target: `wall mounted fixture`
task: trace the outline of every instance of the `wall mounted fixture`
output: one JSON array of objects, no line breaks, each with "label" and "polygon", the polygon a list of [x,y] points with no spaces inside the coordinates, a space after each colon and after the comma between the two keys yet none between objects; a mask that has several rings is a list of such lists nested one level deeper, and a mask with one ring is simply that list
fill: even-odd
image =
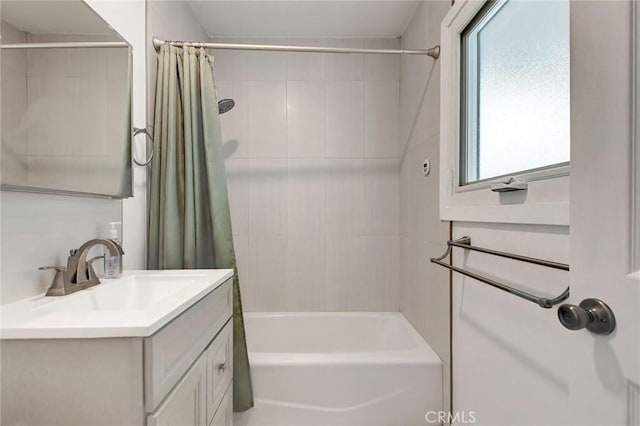
[{"label": "wall mounted fixture", "polygon": [[505,284],[453,265],[441,261],[451,253],[453,247],[457,247],[473,251],[478,251],[484,253],[489,254],[538,265],[562,270],[569,271],[569,265],[535,258],[483,248],[471,245],[471,238],[466,236],[456,240],[446,242],[448,247],[444,254],[437,258],[430,258],[431,262],[439,265],[509,293],[534,303],[543,308],[550,308],[560,303],[569,297],[569,286],[558,296],[552,299],[536,296]]},{"label": "wall mounted fixture", "polygon": [[44,49],[67,48],[104,48],[125,47],[129,47],[128,42],[42,42],[40,43],[22,43],[4,44],[0,45],[1,49]]},{"label": "wall mounted fixture", "polygon": [[154,141],[152,136],[147,128],[139,128],[133,127],[133,137],[138,136],[136,135],[142,134],[146,135],[146,139],[149,143],[151,150],[145,149],[146,152],[150,152],[146,160],[142,161],[137,160],[134,154],[133,160],[136,165],[144,167],[150,164],[153,158],[154,154]]},{"label": "wall mounted fixture", "polygon": [[193,41],[167,41],[154,37],[153,40],[153,45],[156,51],[159,51],[161,46],[165,44],[181,47],[186,46],[213,49],[240,50],[265,51],[301,52],[312,53],[341,53],[348,54],[352,53],[363,54],[390,54],[413,55],[425,55],[437,60],[440,55],[440,46],[435,46],[426,50],[414,49],[416,50],[398,49],[368,49],[346,48],[305,46],[275,45],[243,44],[220,43],[216,43]]},{"label": "wall mounted fixture", "polygon": [[425,177],[429,176],[429,175],[431,171],[431,163],[429,159],[425,159],[423,162],[423,164],[422,171]]}]

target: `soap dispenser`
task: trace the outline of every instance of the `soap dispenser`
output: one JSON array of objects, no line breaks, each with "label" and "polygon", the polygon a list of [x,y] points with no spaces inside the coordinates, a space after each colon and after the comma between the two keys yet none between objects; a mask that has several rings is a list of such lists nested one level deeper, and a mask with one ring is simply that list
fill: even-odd
[{"label": "soap dispenser", "polygon": [[[105,278],[121,278],[123,269],[122,260],[122,256],[120,255],[115,256],[110,254],[109,250],[104,250],[104,272]],[[110,222],[109,225],[108,238],[121,245],[121,239],[118,230],[118,225],[121,225],[121,222]]]}]

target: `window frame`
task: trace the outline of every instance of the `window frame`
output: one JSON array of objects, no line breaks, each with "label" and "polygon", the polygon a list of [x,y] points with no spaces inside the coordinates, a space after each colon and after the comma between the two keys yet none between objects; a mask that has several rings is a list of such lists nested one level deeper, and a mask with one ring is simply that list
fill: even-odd
[{"label": "window frame", "polygon": [[[490,0],[457,0],[443,21],[441,28],[441,41],[442,45],[441,66],[440,169],[440,220],[482,222],[569,225],[569,195],[570,163],[561,163],[462,184],[463,170],[463,158],[467,158],[461,154],[466,147],[462,143],[462,120],[467,118],[462,113],[463,68],[462,49],[464,31]],[[493,183],[503,182],[511,176],[528,183],[528,190],[509,193],[494,193],[489,189]],[[504,4],[507,0],[498,0],[493,10],[484,17],[490,19]]]}]

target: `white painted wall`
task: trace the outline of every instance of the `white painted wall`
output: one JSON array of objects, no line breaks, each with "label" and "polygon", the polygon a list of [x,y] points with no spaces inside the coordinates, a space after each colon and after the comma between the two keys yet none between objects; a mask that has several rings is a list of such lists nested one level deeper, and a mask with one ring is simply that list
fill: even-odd
[{"label": "white painted wall", "polygon": [[[44,293],[52,280],[51,271],[42,272],[37,270],[40,265],[65,265],[69,249],[75,248],[88,239],[106,236],[106,222],[123,220],[125,256],[124,264],[127,269],[141,268],[144,264],[144,255],[146,220],[146,197],[144,171],[135,169],[135,197],[126,201],[41,194],[1,192],[1,236],[2,266],[0,292],[2,304]],[[143,0],[120,1],[90,0],[89,4],[117,31],[134,46],[134,124],[143,125],[145,121],[144,75],[145,63],[144,49],[145,9]]]},{"label": "white painted wall", "polygon": [[[49,286],[53,277],[51,271],[38,271],[38,266],[53,265],[65,265],[69,249],[76,248],[88,239],[106,235],[106,222],[121,220],[121,201],[63,196],[6,192],[0,193],[1,211],[1,230],[2,262],[0,297],[2,304],[43,293]],[[5,135],[14,141],[15,152],[20,154],[19,159],[3,150],[3,173],[8,165],[12,167],[20,164],[25,178],[27,173],[28,138],[26,121],[28,60],[26,51],[3,53],[2,61],[3,83],[3,94],[11,96],[13,102],[2,109]],[[27,42],[27,35],[8,25],[2,24],[2,37],[4,41]]]},{"label": "white painted wall", "polygon": [[[566,331],[557,320],[557,308],[544,309],[535,304],[454,272],[452,281],[453,379],[453,412],[475,412],[476,425],[564,425],[572,423],[570,412],[570,376],[572,364]],[[453,239],[469,235],[473,245],[565,263],[570,263],[570,228],[566,226],[531,225],[469,222],[453,222]],[[531,293],[551,297],[561,294],[569,284],[569,273],[475,252],[454,249],[453,264],[477,272]],[[583,65],[571,62],[572,79]]]},{"label": "white painted wall", "polygon": [[69,249],[77,248],[88,239],[107,236],[107,222],[121,220],[122,201],[68,196],[25,193],[2,191],[0,195],[1,199],[1,236],[2,264],[0,294],[3,304],[44,293],[53,280],[53,271],[38,271],[38,267],[52,265],[66,266]]},{"label": "white painted wall", "polygon": [[[637,348],[637,283],[625,280],[634,269],[631,251],[631,164],[632,106],[632,1],[618,2],[571,2],[571,132],[572,186],[570,227],[534,226],[461,223],[454,223],[454,237],[470,234],[473,244],[572,264],[571,274],[476,253],[457,253],[453,262],[494,276],[532,292],[555,296],[571,283],[570,303],[576,304],[588,297],[601,297],[617,315],[617,330],[610,336],[595,336],[586,331],[572,332],[563,328],[557,318],[557,308],[546,310],[480,283],[454,275],[454,409],[475,411],[480,425],[638,425],[638,394],[636,382],[638,367]],[[593,51],[606,53],[594,61]]]},{"label": "white painted wall", "polygon": [[152,45],[152,38],[155,36],[165,40],[207,40],[208,37],[186,1],[148,0],[146,5],[147,15],[147,31],[145,41],[147,64],[147,124],[153,127],[155,101],[157,66],[157,54]]},{"label": "white painted wall", "polygon": [[[270,52],[214,51],[218,98],[235,98],[236,108],[221,117],[225,147],[234,237],[245,311],[397,311],[399,307],[399,138],[399,57],[392,56],[336,55]],[[243,39],[223,39],[228,42],[391,48],[400,47],[397,39]]]},{"label": "white painted wall", "polygon": [[[453,410],[475,410],[479,425],[561,425],[570,423],[568,416],[570,360],[565,329],[558,322],[556,309],[543,309],[532,303],[455,273],[453,279]],[[569,264],[569,228],[561,226],[513,225],[468,223],[455,222],[453,226],[454,239],[469,234],[474,245],[561,262]],[[569,284],[569,273],[475,252],[466,253],[459,249],[454,251],[454,264],[501,280],[536,294],[558,296]]]},{"label": "white painted wall", "polygon": [[[400,310],[443,360],[444,407],[449,408],[450,376],[449,276],[446,270],[429,262],[429,258],[441,255],[446,249],[446,241],[449,235],[449,222],[440,221],[438,208],[439,172],[439,103],[440,63],[428,57],[402,57],[400,87],[400,136],[402,151],[400,179],[400,248],[401,267],[400,280]],[[402,49],[426,49],[439,44],[440,36],[440,22],[450,7],[450,1],[421,2],[402,38]],[[427,158],[431,161],[432,171],[426,178],[422,172],[422,163]]]},{"label": "white painted wall", "polygon": [[[133,50],[133,127],[144,127],[146,122],[146,18],[145,0],[85,0],[89,5],[116,31],[129,42]],[[133,197],[123,201],[123,245],[126,254],[123,261],[125,269],[144,269],[146,265],[146,240],[147,218],[146,204],[147,200],[146,179],[147,169],[134,165],[134,186]],[[136,158],[145,159],[145,141],[143,136],[138,136],[134,142],[134,151]]]}]

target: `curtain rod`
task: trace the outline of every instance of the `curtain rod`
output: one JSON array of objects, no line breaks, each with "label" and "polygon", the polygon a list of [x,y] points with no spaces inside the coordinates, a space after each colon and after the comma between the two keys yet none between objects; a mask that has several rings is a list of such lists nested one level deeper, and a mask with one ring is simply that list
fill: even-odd
[{"label": "curtain rod", "polygon": [[368,49],[346,48],[303,46],[278,45],[242,44],[218,43],[186,41],[167,41],[154,37],[153,40],[153,46],[158,53],[162,44],[167,44],[180,47],[185,46],[198,47],[210,49],[244,50],[261,51],[307,52],[310,53],[332,53],[355,54],[390,54],[413,55],[425,55],[437,60],[440,54],[440,46],[435,46],[426,50],[406,50],[384,49]]},{"label": "curtain rod", "polygon": [[53,42],[31,43],[24,43],[4,44],[0,45],[0,49],[38,49],[61,48],[102,48],[125,47],[129,47],[129,44],[125,42],[113,42],[107,41],[105,42]]}]

